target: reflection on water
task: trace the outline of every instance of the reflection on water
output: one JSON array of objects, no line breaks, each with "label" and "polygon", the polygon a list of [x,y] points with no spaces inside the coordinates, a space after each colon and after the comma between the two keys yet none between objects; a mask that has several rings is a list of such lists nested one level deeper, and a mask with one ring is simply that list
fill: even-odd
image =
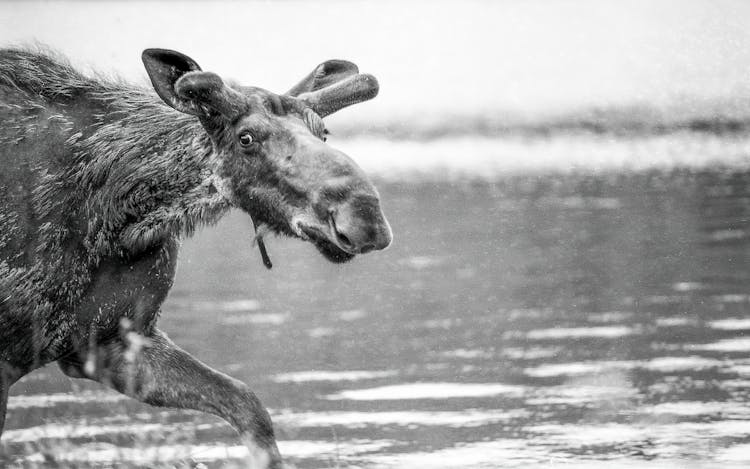
[{"label": "reflection on water", "polygon": [[[379,186],[396,235],[392,249],[340,266],[328,264],[307,245],[287,240],[268,240],[275,270],[266,272],[251,245],[251,222],[239,213],[185,244],[175,287],[163,310],[162,326],[178,344],[215,366],[251,384],[275,417],[282,452],[300,468],[348,466],[371,467],[599,467],[646,468],[747,466],[750,462],[750,250],[750,175],[733,172],[694,173],[674,171],[592,176],[511,177],[438,184],[382,182]],[[248,454],[226,423],[202,414],[151,409],[87,383],[72,383],[48,366],[16,385],[1,449],[17,461],[44,459],[45,452],[68,441],[63,457],[83,466],[115,460],[140,464],[187,459],[218,467]]]}]

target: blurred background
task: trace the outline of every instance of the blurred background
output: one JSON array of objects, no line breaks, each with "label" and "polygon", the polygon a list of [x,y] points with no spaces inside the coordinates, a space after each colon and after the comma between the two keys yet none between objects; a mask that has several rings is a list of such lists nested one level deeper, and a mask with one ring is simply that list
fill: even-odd
[{"label": "blurred background", "polygon": [[[206,362],[250,384],[273,413],[283,454],[297,467],[565,467],[680,468],[746,467],[750,462],[750,251],[750,136],[750,3],[740,0],[570,0],[181,2],[0,2],[0,45],[47,45],[84,70],[148,86],[139,53],[146,47],[174,48],[192,57],[207,71],[283,93],[325,59],[344,58],[380,79],[380,96],[327,118],[331,144],[355,158],[377,183],[395,236],[393,247],[342,266],[329,264],[308,245],[282,238],[267,241],[275,269],[266,271],[251,244],[252,223],[238,212],[183,243],[177,281],[163,309],[161,326],[176,342]],[[232,466],[248,454],[227,424],[205,415],[146,407],[93,384],[70,381],[49,365],[15,385],[0,450],[11,467],[52,464],[68,467]]]}]

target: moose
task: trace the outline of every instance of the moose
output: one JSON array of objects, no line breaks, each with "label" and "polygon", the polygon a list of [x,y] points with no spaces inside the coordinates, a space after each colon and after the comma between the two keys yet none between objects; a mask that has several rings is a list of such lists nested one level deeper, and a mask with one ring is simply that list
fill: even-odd
[{"label": "moose", "polygon": [[[247,385],[201,363],[172,342],[156,325],[161,306],[173,283],[180,240],[200,226],[213,224],[235,206],[251,217],[264,262],[270,267],[262,236],[267,233],[295,237],[313,244],[326,259],[340,264],[357,255],[387,248],[393,235],[380,205],[379,193],[361,169],[348,156],[328,145],[323,118],[345,107],[375,97],[380,89],[374,76],[359,73],[356,64],[341,60],[325,61],[285,94],[235,84],[200,68],[192,58],[168,49],[146,49],[141,56],[154,90],[79,72],[58,54],[43,50],[0,48],[0,351],[0,434],[4,425],[9,389],[21,376],[54,361],[67,376],[95,380],[149,405],[198,410],[214,414],[231,423],[250,450],[252,468],[281,468],[282,464],[269,414]],[[141,344],[133,354],[135,337],[142,338]]]}]

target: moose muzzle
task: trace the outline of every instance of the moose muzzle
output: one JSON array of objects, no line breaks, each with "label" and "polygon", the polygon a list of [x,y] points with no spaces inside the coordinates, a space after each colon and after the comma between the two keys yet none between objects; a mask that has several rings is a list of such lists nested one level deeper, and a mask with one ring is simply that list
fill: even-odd
[{"label": "moose muzzle", "polygon": [[391,229],[380,208],[378,198],[370,194],[362,193],[352,194],[342,203],[332,205],[328,210],[329,216],[328,220],[332,236],[339,248],[351,254],[362,254],[372,251],[386,249],[392,241],[392,234]]}]

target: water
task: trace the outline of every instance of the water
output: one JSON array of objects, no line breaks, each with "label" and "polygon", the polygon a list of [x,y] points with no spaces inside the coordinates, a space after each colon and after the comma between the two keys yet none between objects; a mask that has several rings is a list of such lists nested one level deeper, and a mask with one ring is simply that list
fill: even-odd
[{"label": "water", "polygon": [[[0,2],[0,43],[44,43],[67,55],[75,65],[147,83],[139,56],[145,47],[170,47],[189,54],[208,70],[276,91],[287,89],[323,59],[347,58],[378,77],[382,88],[378,98],[330,117],[331,141],[376,176],[396,238],[392,248],[343,266],[328,265],[310,246],[294,241],[268,241],[275,270],[266,272],[250,242],[252,226],[238,213],[184,243],[177,280],[159,323],[176,342],[206,362],[251,384],[272,412],[284,456],[299,467],[462,467],[687,468],[746,467],[750,461],[750,339],[748,135],[750,40],[746,2],[739,0],[558,1],[388,2],[181,2],[174,22],[176,2]],[[76,467],[166,467],[185,460],[220,468],[240,461],[247,453],[226,423],[207,415],[149,408],[90,383],[69,381],[52,365],[30,375],[13,388],[6,431],[0,443],[0,464]]]},{"label": "water", "polygon": [[[211,365],[251,384],[273,415],[283,455],[298,467],[434,468],[555,467],[675,468],[746,467],[750,462],[750,250],[750,174],[737,167],[732,170],[644,170],[636,172],[552,173],[441,178],[437,172],[427,181],[384,178],[378,184],[396,236],[389,251],[363,257],[343,266],[328,264],[310,246],[291,240],[268,240],[275,269],[266,272],[250,242],[251,222],[238,212],[184,244],[176,283],[159,322],[173,340]],[[90,383],[69,381],[53,367],[44,367],[15,386],[0,451],[19,468],[50,455],[75,467],[110,467],[115,461],[139,467],[188,461],[220,467],[240,462],[247,453],[228,424],[204,414],[149,408]]]}]

